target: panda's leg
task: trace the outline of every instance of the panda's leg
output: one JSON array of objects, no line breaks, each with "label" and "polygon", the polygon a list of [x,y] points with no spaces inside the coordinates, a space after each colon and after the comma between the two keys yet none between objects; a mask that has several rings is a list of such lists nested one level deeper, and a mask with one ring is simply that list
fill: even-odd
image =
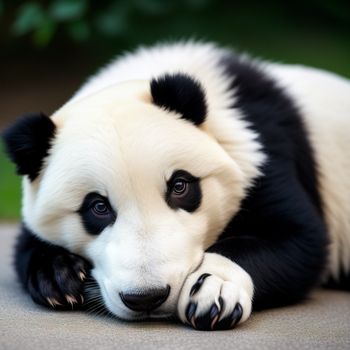
[{"label": "panda's leg", "polygon": [[41,305],[59,310],[67,310],[78,309],[82,307],[84,303],[84,283],[88,275],[91,268],[89,262],[77,255],[72,253],[61,247],[49,244],[39,239],[23,226],[15,248],[15,268],[19,278],[23,286],[29,293],[34,301]]},{"label": "panda's leg", "polygon": [[204,330],[233,328],[237,323],[245,321],[249,316],[252,306],[255,310],[295,303],[305,297],[308,291],[318,283],[326,263],[327,247],[327,237],[325,227],[320,215],[308,199],[306,193],[296,184],[291,183],[287,190],[276,192],[271,201],[267,199],[262,211],[252,219],[258,221],[253,225],[258,231],[253,233],[251,223],[241,224],[238,235],[233,231],[229,233],[226,239],[220,240],[208,249],[204,256],[202,265],[188,277],[181,292],[178,305],[178,314],[182,321],[191,325],[195,328]]}]

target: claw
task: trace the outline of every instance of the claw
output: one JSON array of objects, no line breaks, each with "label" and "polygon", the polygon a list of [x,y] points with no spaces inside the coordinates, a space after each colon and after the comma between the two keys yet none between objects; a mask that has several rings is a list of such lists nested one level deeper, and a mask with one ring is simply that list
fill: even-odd
[{"label": "claw", "polygon": [[57,306],[58,305],[63,305],[54,298],[47,297],[46,299],[47,301],[53,308]]},{"label": "claw", "polygon": [[238,324],[242,317],[243,313],[243,309],[240,303],[237,303],[233,312],[231,316],[232,317],[232,321],[230,327],[230,328],[234,328],[235,325]]},{"label": "claw", "polygon": [[195,316],[193,316],[190,321],[190,322],[194,329],[198,328],[196,326],[195,320]]},{"label": "claw", "polygon": [[197,304],[193,302],[190,302],[187,307],[186,311],[186,315],[187,321],[195,327],[195,325],[194,316],[197,308]]},{"label": "claw", "polygon": [[220,311],[217,305],[215,304],[211,307],[210,312],[211,325],[210,326],[213,331],[215,325],[218,320],[220,315]]},{"label": "claw", "polygon": [[65,295],[65,297],[68,303],[69,303],[73,308],[74,304],[78,303],[78,302],[74,296],[70,295]]},{"label": "claw", "polygon": [[192,287],[190,293],[190,295],[191,297],[197,293],[201,287],[205,279],[211,275],[209,273],[205,273],[201,275],[196,282]]},{"label": "claw", "polygon": [[79,275],[80,280],[83,281],[85,280],[86,276],[85,272],[81,271],[80,271],[78,275]]}]

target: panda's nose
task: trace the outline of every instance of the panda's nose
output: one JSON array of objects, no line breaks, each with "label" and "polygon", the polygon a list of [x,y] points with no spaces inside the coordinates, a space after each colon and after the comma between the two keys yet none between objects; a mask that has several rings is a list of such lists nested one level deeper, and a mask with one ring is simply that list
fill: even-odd
[{"label": "panda's nose", "polygon": [[144,291],[141,293],[129,293],[125,294],[121,292],[120,297],[124,304],[130,309],[134,311],[151,311],[155,309],[165,302],[165,301],[169,295],[170,291],[170,287],[168,284],[166,288],[159,289],[155,289]]}]

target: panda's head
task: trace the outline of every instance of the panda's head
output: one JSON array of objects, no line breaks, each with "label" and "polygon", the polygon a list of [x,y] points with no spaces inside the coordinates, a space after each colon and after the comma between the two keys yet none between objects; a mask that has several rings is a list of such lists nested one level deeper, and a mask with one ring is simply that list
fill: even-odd
[{"label": "panda's head", "polygon": [[[92,273],[98,284],[104,303],[111,312],[124,319],[137,319],[168,316],[174,313],[180,290],[186,277],[198,267],[205,251],[215,241],[239,206],[244,193],[246,179],[241,169],[215,137],[207,123],[210,113],[204,89],[196,80],[184,74],[174,74],[147,81],[126,82],[65,105],[50,118],[40,114],[26,115],[11,127],[5,137],[8,150],[17,167],[18,172],[23,175],[23,220],[30,229],[43,239],[66,248],[89,259],[93,265]],[[123,299],[134,295],[144,295],[159,300],[156,308],[135,311],[130,300],[127,305]]]}]

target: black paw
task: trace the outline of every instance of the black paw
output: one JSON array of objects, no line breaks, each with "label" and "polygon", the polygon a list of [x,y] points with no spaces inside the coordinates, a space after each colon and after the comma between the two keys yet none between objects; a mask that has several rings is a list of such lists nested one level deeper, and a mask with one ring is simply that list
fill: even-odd
[{"label": "black paw", "polygon": [[81,257],[64,250],[59,251],[55,251],[54,254],[40,254],[31,260],[27,272],[28,277],[26,286],[32,298],[36,303],[59,310],[63,310],[82,309],[84,305],[84,283],[88,276],[91,266],[88,261]]}]

